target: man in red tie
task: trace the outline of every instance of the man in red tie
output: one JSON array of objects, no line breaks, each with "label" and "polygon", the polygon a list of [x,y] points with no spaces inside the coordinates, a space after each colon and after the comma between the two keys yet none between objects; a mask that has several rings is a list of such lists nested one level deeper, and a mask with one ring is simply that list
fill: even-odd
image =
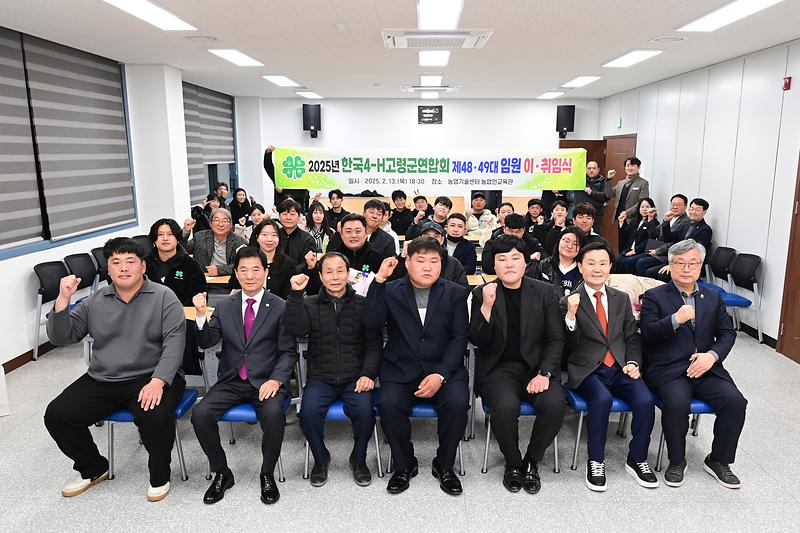
[{"label": "man in red tie", "polygon": [[642,487],[655,488],[660,484],[646,461],[654,419],[654,404],[651,392],[641,378],[642,351],[640,334],[632,312],[630,300],[626,293],[605,286],[613,263],[613,252],[607,243],[597,242],[584,246],[576,258],[584,282],[561,301],[562,309],[565,313],[566,343],[569,352],[567,386],[585,398],[589,407],[587,418],[587,438],[588,456],[586,484],[590,490],[601,492],[606,490],[604,451],[610,411],[615,396],[630,404],[633,413],[631,442],[625,468]]},{"label": "man in red tie", "polygon": [[280,453],[285,423],[284,404],[289,393],[289,379],[297,359],[295,339],[286,332],[282,324],[286,302],[263,289],[267,275],[267,257],[256,247],[244,247],[235,254],[234,272],[243,290],[223,300],[216,306],[210,320],[206,319],[207,307],[205,294],[198,294],[193,299],[197,315],[196,324],[198,345],[202,348],[212,347],[222,340],[222,353],[220,358],[217,383],[211,388],[200,403],[193,408],[191,420],[199,442],[208,459],[215,477],[204,497],[204,503],[213,504],[222,499],[226,490],[234,485],[234,476],[229,468],[219,437],[218,418],[230,408],[243,403],[252,403],[262,429],[261,501],[266,504],[276,503],[280,496],[274,477],[274,470]]}]

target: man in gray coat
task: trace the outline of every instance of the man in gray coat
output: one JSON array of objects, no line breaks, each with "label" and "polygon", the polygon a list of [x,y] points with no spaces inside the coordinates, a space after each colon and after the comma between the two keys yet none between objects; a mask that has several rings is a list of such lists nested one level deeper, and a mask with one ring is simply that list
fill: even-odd
[{"label": "man in gray coat", "polygon": [[187,252],[191,254],[209,276],[224,276],[233,274],[233,259],[236,252],[240,247],[247,245],[247,240],[233,232],[233,226],[230,212],[222,207],[212,210],[210,217],[211,229],[197,232],[192,240],[188,239],[190,233],[195,224],[195,219],[190,218],[185,221],[183,231],[183,245]]}]

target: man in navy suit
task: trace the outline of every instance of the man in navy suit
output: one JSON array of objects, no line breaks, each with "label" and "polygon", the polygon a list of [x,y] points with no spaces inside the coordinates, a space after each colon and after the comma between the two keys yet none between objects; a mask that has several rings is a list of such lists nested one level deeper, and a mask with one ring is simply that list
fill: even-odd
[{"label": "man in navy suit", "polygon": [[286,305],[284,300],[266,291],[264,287],[268,272],[266,255],[256,247],[245,247],[236,252],[234,270],[243,290],[218,303],[210,319],[206,320],[206,299],[204,294],[198,294],[193,299],[197,314],[196,323],[196,338],[200,347],[209,348],[222,340],[222,352],[219,365],[217,382],[193,409],[191,420],[202,448],[209,460],[210,468],[216,475],[204,498],[204,503],[213,504],[222,499],[226,490],[234,485],[234,476],[228,466],[225,454],[220,443],[218,420],[229,408],[251,401],[262,429],[261,501],[266,504],[275,503],[280,497],[273,473],[279,456],[284,433],[285,417],[283,406],[287,398],[290,376],[296,362],[295,338],[287,333],[282,323]]},{"label": "man in navy suit", "polygon": [[432,404],[438,415],[439,446],[432,467],[432,474],[439,480],[441,490],[451,495],[461,494],[463,486],[453,470],[457,447],[466,427],[469,398],[467,373],[463,363],[467,345],[468,323],[466,301],[468,289],[456,283],[442,279],[440,275],[446,251],[432,237],[415,238],[408,246],[405,264],[408,276],[386,283],[399,261],[392,256],[384,260],[367,294],[362,321],[366,328],[382,328],[386,323],[388,335],[379,372],[381,425],[389,441],[396,470],[387,486],[388,492],[395,494],[405,491],[409,486],[410,478],[418,474],[418,464],[411,441],[411,427],[409,419],[414,403],[425,401]]},{"label": "man in navy suit", "polygon": [[734,462],[737,445],[744,423],[747,402],[722,364],[734,344],[736,335],[720,293],[697,286],[705,255],[705,247],[691,238],[669,247],[668,256],[672,282],[647,291],[643,299],[640,324],[645,345],[644,377],[650,387],[663,402],[662,423],[668,450],[669,464],[664,477],[666,486],[681,487],[686,469],[685,444],[691,399],[698,398],[713,406],[716,416],[711,453],[704,459],[704,469],[726,488],[740,488],[740,482],[728,465]]}]

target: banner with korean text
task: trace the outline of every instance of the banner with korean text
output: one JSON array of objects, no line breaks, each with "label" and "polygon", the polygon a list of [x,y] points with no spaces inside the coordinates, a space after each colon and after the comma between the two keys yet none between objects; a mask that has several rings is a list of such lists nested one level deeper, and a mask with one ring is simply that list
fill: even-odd
[{"label": "banner with korean text", "polygon": [[279,147],[273,153],[277,187],[299,189],[341,189],[346,192],[359,192],[366,189],[388,188],[422,190],[451,190],[461,187],[469,189],[524,190],[579,190],[585,188],[586,151],[581,148],[542,150],[449,150],[386,149],[342,150],[323,148]]}]

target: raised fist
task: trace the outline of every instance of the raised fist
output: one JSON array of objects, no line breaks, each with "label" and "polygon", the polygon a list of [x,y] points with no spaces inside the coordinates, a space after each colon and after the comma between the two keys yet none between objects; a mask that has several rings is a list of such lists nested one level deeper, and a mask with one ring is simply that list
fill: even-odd
[{"label": "raised fist", "polygon": [[398,263],[397,257],[391,256],[384,259],[381,264],[376,276],[381,278],[385,280],[389,278],[393,273]]},{"label": "raised fist", "polygon": [[618,217],[618,221],[621,223],[624,223],[627,218],[627,213],[626,211],[622,211]]},{"label": "raised fist", "polygon": [[69,275],[60,279],[60,296],[68,300],[76,291],[81,281],[81,278],[78,278],[74,275]]},{"label": "raised fist", "polygon": [[183,228],[184,232],[189,232],[194,228],[196,224],[196,220],[195,219],[190,217],[190,218],[185,219]]},{"label": "raised fist", "polygon": [[196,312],[198,316],[205,316],[207,312],[207,293],[197,293],[192,299]]},{"label": "raised fist", "polygon": [[576,293],[569,295],[567,299],[567,316],[570,320],[574,320],[580,301],[580,293]]},{"label": "raised fist", "polygon": [[488,283],[483,286],[482,290],[483,300],[483,305],[488,307],[492,307],[496,300],[497,286],[499,286],[495,283]]},{"label": "raised fist", "polygon": [[616,173],[617,172],[613,169],[609,169],[607,173],[607,179],[612,179],[615,177]]},{"label": "raised fist", "polygon": [[273,145],[268,145],[266,148],[266,152],[269,153],[270,153],[274,152],[275,148],[275,146]]},{"label": "raised fist", "polygon": [[679,324],[683,324],[691,320],[695,320],[695,310],[693,306],[689,305],[682,305],[676,313],[676,319]]},{"label": "raised fist", "polygon": [[308,283],[309,279],[308,275],[302,274],[298,274],[291,277],[290,280],[292,290],[299,291],[304,290]]},{"label": "raised fist", "polygon": [[307,266],[309,270],[313,270],[315,268],[317,261],[317,254],[315,251],[311,250],[305,254],[304,258]]}]

